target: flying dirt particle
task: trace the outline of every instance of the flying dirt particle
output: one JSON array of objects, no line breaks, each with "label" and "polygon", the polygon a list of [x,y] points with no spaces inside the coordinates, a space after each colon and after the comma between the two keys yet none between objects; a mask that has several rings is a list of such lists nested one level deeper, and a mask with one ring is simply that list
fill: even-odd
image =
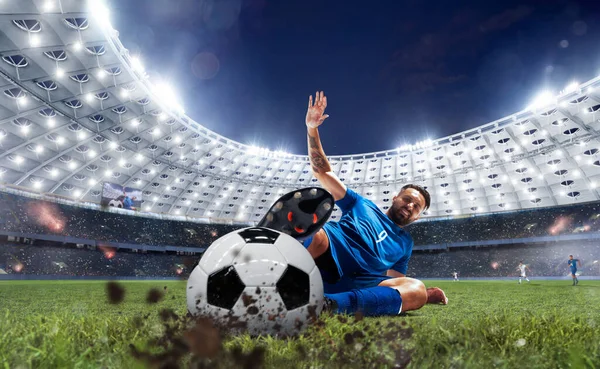
[{"label": "flying dirt particle", "polygon": [[152,304],[157,303],[161,300],[163,296],[162,292],[155,288],[148,290],[147,298],[146,299],[147,303],[151,303]]},{"label": "flying dirt particle", "polygon": [[346,333],[343,338],[345,343],[348,345],[350,345],[354,343],[354,338],[352,334],[348,333]]},{"label": "flying dirt particle", "polygon": [[364,318],[364,314],[362,312],[358,311],[357,313],[356,311],[354,318],[355,316],[355,322],[359,322],[363,320]]},{"label": "flying dirt particle", "polygon": [[106,287],[109,303],[113,304],[117,304],[122,302],[124,298],[125,292],[125,290],[119,283],[115,282],[107,282]]},{"label": "flying dirt particle", "polygon": [[164,309],[159,312],[159,315],[162,321],[165,322],[171,319],[174,320],[178,320],[179,318],[179,316],[171,309]]},{"label": "flying dirt particle", "polygon": [[252,305],[247,308],[246,312],[251,315],[255,315],[258,314],[259,310],[255,305]]},{"label": "flying dirt particle", "polygon": [[310,305],[307,307],[308,315],[308,316],[311,322],[313,322],[317,320],[318,318],[317,310],[317,306],[315,305]]},{"label": "flying dirt particle", "polygon": [[258,296],[261,292],[260,286],[259,288],[257,285],[255,292]]},{"label": "flying dirt particle", "polygon": [[221,336],[218,329],[214,325],[211,319],[205,318],[198,318],[194,326],[183,334],[186,341],[189,346],[191,352],[201,358],[213,358],[217,356],[222,347]]},{"label": "flying dirt particle", "polygon": [[352,333],[353,338],[357,339],[358,338],[364,338],[365,336],[363,332],[358,330],[357,330]]},{"label": "flying dirt particle", "polygon": [[258,369],[263,367],[265,354],[265,347],[255,347],[249,354],[244,354],[241,348],[237,347],[232,350],[232,354],[235,364],[237,364],[235,367],[247,369]]},{"label": "flying dirt particle", "polygon": [[242,294],[242,300],[245,308],[252,304],[256,302],[257,300],[251,296],[245,293]]}]

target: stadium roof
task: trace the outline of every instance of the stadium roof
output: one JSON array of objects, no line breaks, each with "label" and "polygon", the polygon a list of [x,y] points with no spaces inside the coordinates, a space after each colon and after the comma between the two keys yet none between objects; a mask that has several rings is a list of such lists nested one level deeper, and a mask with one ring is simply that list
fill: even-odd
[{"label": "stadium roof", "polygon": [[[100,202],[103,181],[143,189],[143,211],[212,219],[218,221],[257,222],[277,196],[294,189],[318,184],[312,176],[308,158],[251,147],[218,135],[186,115],[177,103],[148,77],[141,62],[129,53],[110,24],[100,1],[93,1],[94,9],[88,9],[85,2],[74,0],[19,0],[0,3],[0,182],[34,191],[59,195],[87,202]],[[388,151],[329,157],[334,170],[346,184],[385,208],[402,185],[411,182],[426,186],[432,195],[432,205],[426,216],[447,216],[551,206],[599,200],[600,178],[599,137],[600,77],[583,84],[570,86],[558,96],[544,94],[527,109],[479,127],[450,136]]]}]

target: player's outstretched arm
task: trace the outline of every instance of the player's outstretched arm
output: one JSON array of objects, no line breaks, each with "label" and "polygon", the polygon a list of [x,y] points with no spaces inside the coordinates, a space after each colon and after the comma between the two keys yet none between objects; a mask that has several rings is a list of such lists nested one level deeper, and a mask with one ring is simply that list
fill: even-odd
[{"label": "player's outstretched arm", "polygon": [[346,187],[332,170],[321,144],[318,128],[328,117],[324,112],[327,106],[327,99],[322,91],[316,93],[314,101],[312,96],[309,97],[309,103],[306,118],[308,149],[308,153],[310,160],[313,174],[324,188],[331,193],[335,201],[342,199],[346,193]]}]

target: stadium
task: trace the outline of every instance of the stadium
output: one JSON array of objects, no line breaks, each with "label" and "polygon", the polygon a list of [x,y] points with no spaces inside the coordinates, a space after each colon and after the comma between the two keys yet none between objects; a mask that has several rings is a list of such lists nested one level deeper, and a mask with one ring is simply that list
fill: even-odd
[{"label": "stadium", "polygon": [[[241,228],[256,226],[272,204],[284,193],[319,184],[313,175],[309,157],[239,143],[210,130],[184,112],[171,87],[148,76],[139,57],[131,55],[109,20],[109,10],[99,2],[22,0],[0,2],[2,18],[0,45],[2,82],[0,100],[0,294],[3,336],[0,340],[0,361],[6,367],[143,367],[145,362],[131,352],[129,344],[146,349],[151,339],[161,334],[159,314],[168,309],[185,316],[185,281],[205,250],[220,237]],[[599,77],[567,86],[558,95],[543,93],[522,111],[453,135],[377,152],[328,156],[334,172],[344,184],[386,211],[403,184],[414,183],[428,189],[433,201],[420,220],[407,227],[415,243],[407,275],[445,287],[451,305],[441,308],[428,307],[398,319],[345,317],[324,317],[328,336],[317,330],[295,341],[233,337],[212,364],[227,367],[273,367],[294,362],[297,367],[512,367],[525,363],[534,367],[600,367],[599,312],[600,240],[600,81]],[[105,295],[105,280],[121,280],[128,296],[122,305],[110,305]],[[573,255],[581,261],[581,288],[571,290],[566,257]],[[369,332],[373,326],[398,333],[384,355],[378,351],[382,344]],[[522,260],[530,267],[531,284],[519,285],[517,266]],[[145,303],[147,290],[162,291],[160,304]],[[342,213],[336,206],[330,220],[338,221]],[[461,283],[451,282],[456,271]],[[132,194],[132,208],[124,198]]]}]

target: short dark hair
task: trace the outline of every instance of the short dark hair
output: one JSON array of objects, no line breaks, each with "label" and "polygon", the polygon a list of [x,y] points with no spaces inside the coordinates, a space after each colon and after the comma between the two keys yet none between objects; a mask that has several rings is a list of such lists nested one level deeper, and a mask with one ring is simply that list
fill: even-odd
[{"label": "short dark hair", "polygon": [[416,190],[424,197],[425,201],[425,208],[422,210],[425,210],[429,208],[431,203],[431,198],[429,193],[424,187],[414,184],[408,184],[402,187],[400,192],[404,191],[406,189],[414,189]]},{"label": "short dark hair", "polygon": [[573,255],[569,255],[569,257],[573,257]]}]

